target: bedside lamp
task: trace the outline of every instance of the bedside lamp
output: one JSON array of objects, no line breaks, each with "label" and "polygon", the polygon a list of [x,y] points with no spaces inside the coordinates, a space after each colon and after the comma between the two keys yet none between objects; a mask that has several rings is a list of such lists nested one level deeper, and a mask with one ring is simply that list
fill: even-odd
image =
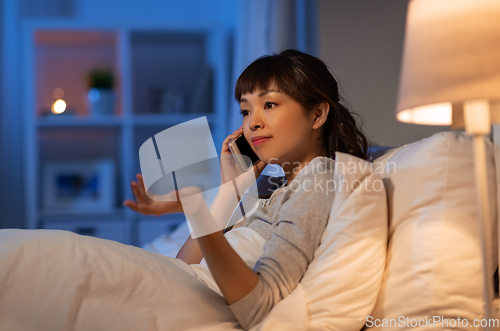
[{"label": "bedside lamp", "polygon": [[409,4],[407,17],[404,48],[396,114],[398,120],[407,123],[431,125],[451,125],[452,129],[465,128],[466,132],[474,138],[474,163],[478,202],[479,227],[482,244],[482,253],[484,269],[484,286],[485,318],[490,318],[491,312],[492,273],[489,266],[490,256],[486,242],[485,224],[490,224],[490,220],[486,171],[485,136],[491,134],[491,123],[500,123],[500,0],[412,0]]}]

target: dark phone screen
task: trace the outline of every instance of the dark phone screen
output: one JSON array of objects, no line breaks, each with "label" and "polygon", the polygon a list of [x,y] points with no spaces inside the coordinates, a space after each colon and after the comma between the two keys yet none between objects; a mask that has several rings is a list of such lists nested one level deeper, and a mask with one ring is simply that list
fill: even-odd
[{"label": "dark phone screen", "polygon": [[[258,161],[259,161],[259,158],[255,153],[247,141],[244,136],[241,136],[235,140],[236,143],[242,155],[244,155],[251,159],[252,164],[247,164],[248,169],[250,167]],[[245,162],[247,163],[249,159],[245,159]]]}]

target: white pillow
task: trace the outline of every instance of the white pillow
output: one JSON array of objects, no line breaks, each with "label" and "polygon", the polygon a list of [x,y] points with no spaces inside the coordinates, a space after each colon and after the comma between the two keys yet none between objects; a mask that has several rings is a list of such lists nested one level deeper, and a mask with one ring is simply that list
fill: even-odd
[{"label": "white pillow", "polygon": [[[437,317],[449,318],[448,327],[454,328],[459,318],[468,320],[469,326],[462,329],[472,329],[473,319],[481,319],[483,285],[474,178],[472,141],[466,134],[455,132],[442,132],[420,141],[402,147],[374,161],[374,165],[384,168],[382,176],[387,189],[389,212],[389,241],[386,270],[380,295],[368,326],[402,317],[405,322],[397,323],[393,321],[391,330],[406,330],[417,322],[422,319]],[[491,142],[487,145],[487,153],[491,214],[492,219],[497,220],[495,173]],[[496,222],[486,226],[491,235],[488,243],[492,252],[491,267],[496,266],[496,248],[491,243],[496,241]],[[441,329],[442,323],[435,323],[434,328]],[[432,325],[426,324],[423,329],[432,329]]]},{"label": "white pillow", "polygon": [[370,314],[375,304],[380,287],[385,264],[387,241],[387,205],[385,189],[379,174],[375,173],[369,162],[348,154],[337,152],[335,171],[335,197],[329,221],[318,249],[301,282],[308,309],[309,330],[360,330],[365,323],[366,316]]}]

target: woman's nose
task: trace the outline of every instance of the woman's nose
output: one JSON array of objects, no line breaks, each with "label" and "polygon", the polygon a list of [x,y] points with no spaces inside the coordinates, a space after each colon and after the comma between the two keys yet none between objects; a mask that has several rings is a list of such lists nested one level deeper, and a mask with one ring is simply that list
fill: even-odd
[{"label": "woman's nose", "polygon": [[253,112],[249,125],[250,129],[253,131],[258,130],[256,129],[261,129],[264,127],[264,123],[262,114],[263,113],[259,110]]}]

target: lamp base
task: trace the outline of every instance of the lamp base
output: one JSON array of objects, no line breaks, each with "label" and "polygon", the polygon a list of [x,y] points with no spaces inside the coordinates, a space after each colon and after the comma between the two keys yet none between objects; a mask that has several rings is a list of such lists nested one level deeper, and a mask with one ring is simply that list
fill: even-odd
[{"label": "lamp base", "polygon": [[[464,119],[466,132],[473,137],[474,162],[474,166],[478,212],[478,225],[481,243],[481,251],[483,262],[483,280],[484,288],[483,292],[484,310],[484,319],[489,321],[493,313],[493,290],[492,273],[490,264],[491,258],[491,253],[488,248],[491,247],[489,237],[485,230],[491,222],[489,203],[486,157],[486,145],[485,136],[491,134],[491,121],[489,104],[487,100],[475,100],[464,103]],[[489,324],[482,330],[491,330]]]}]

